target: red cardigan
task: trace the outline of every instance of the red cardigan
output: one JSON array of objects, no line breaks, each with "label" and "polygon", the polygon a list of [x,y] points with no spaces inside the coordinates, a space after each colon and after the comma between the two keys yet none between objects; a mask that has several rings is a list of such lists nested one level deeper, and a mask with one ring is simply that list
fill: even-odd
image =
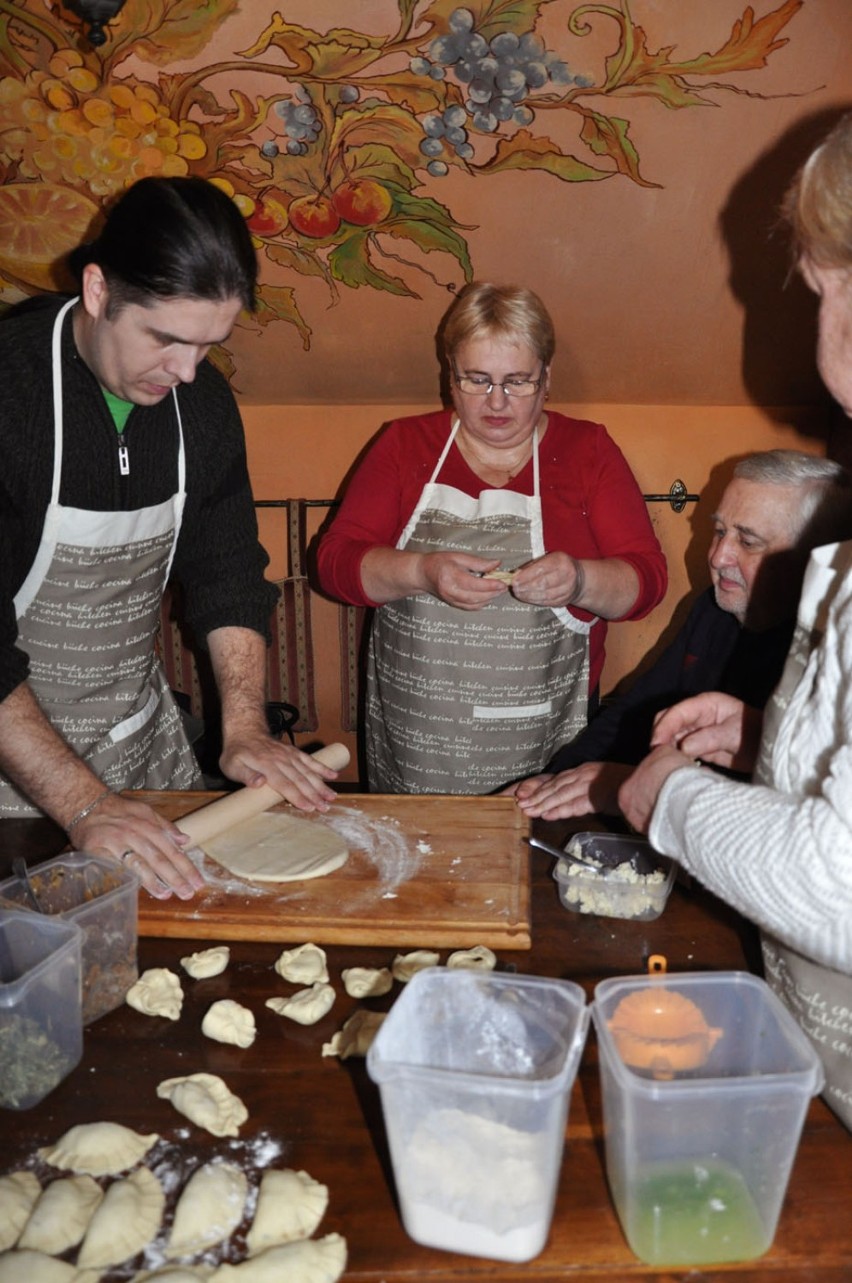
[{"label": "red cardigan", "polygon": [[[549,428],[539,448],[541,497],[545,546],[548,551],[564,550],[579,559],[618,557],[634,567],[639,579],[639,593],[625,619],[641,619],[661,601],[668,585],[665,558],[653,530],[641,492],[624,457],[603,426],[549,412]],[[338,514],[318,545],[318,571],[322,588],[333,597],[355,605],[375,606],[362,590],[360,564],[367,551],[378,546],[394,547],[436,465],[451,429],[451,411],[400,419],[389,424],[370,448],[352,478]],[[474,497],[489,487],[471,469],[454,443],[440,472],[440,481]],[[590,631],[590,691],[596,691],[603,665],[606,622],[601,620]],[[533,494],[532,460],[505,488],[524,494]],[[593,618],[587,611],[571,608],[579,619]]]}]

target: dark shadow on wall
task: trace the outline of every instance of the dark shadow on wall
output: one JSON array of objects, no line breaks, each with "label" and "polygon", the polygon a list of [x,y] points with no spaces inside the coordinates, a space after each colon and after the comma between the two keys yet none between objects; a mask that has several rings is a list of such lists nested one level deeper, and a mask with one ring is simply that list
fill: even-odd
[{"label": "dark shadow on wall", "polygon": [[[817,301],[793,269],[790,233],[780,217],[781,202],[790,183],[811,152],[851,105],[845,104],[800,119],[752,164],[735,184],[720,217],[720,228],[730,256],[730,286],[744,309],[742,368],[745,385],[753,402],[780,419],[777,407],[802,407],[801,421],[793,425],[804,434],[828,442],[836,406],[819,379],[815,360]],[[791,414],[785,413],[782,421],[791,423]]]}]

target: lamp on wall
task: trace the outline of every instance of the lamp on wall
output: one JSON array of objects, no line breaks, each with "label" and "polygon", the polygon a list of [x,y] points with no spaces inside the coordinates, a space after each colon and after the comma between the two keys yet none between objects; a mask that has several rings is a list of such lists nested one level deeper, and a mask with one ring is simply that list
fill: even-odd
[{"label": "lamp on wall", "polygon": [[88,39],[91,45],[98,47],[106,42],[107,36],[103,26],[117,16],[126,0],[66,0],[67,7],[79,17],[88,25]]}]

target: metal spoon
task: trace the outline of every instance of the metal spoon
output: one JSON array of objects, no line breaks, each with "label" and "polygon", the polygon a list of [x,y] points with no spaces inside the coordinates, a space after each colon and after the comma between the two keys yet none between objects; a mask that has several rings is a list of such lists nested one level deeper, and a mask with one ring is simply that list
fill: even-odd
[{"label": "metal spoon", "polygon": [[595,863],[586,860],[565,849],[556,846],[534,836],[530,836],[524,839],[530,846],[539,849],[560,860],[564,860],[590,870],[600,877],[605,877],[608,870]]},{"label": "metal spoon", "polygon": [[31,908],[40,913],[44,912],[36,894],[31,880],[29,874],[26,863],[23,857],[14,857],[12,864],[13,873],[23,882],[26,896]]}]

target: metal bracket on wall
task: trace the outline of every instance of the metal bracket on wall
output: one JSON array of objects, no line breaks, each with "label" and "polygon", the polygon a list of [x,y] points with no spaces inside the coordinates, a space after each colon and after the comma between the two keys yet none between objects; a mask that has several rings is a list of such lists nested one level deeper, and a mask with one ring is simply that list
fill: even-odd
[{"label": "metal bracket on wall", "polygon": [[667,494],[646,494],[642,497],[647,502],[669,503],[674,512],[679,513],[683,511],[687,503],[697,502],[700,495],[688,493],[685,485],[680,479],[676,479],[672,484]]}]

